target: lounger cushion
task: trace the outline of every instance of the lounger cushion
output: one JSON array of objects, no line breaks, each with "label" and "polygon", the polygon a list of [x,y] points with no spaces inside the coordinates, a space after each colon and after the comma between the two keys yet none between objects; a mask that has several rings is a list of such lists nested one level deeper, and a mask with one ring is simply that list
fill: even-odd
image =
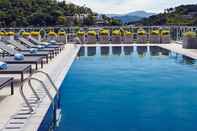
[{"label": "lounger cushion", "polygon": [[14,56],[15,60],[24,60],[24,55],[20,53],[16,53]]},{"label": "lounger cushion", "polygon": [[5,69],[7,69],[7,64],[5,62],[1,62],[0,60],[0,70]]},{"label": "lounger cushion", "polygon": [[50,44],[54,44],[58,43],[54,40],[49,41]]},{"label": "lounger cushion", "polygon": [[35,48],[31,48],[30,51],[30,53],[35,54],[36,54],[38,50]]},{"label": "lounger cushion", "polygon": [[46,46],[40,45],[38,45],[38,49],[44,49],[45,47]]},{"label": "lounger cushion", "polygon": [[47,42],[42,42],[43,46],[47,47],[51,44]]}]

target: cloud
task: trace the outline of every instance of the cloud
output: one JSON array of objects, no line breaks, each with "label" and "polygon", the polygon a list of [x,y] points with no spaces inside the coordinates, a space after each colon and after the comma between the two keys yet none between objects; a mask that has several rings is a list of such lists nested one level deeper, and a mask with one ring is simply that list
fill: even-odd
[{"label": "cloud", "polygon": [[125,13],[138,10],[143,10],[153,12],[162,12],[164,9],[177,6],[183,4],[193,4],[197,3],[196,0],[66,0],[79,5],[86,5],[86,6],[91,8],[94,11],[100,13],[117,13],[122,14],[120,13]]}]

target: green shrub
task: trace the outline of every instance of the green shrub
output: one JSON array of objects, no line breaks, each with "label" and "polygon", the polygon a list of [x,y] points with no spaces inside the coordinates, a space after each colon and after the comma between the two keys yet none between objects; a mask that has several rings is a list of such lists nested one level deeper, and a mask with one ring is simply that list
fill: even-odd
[{"label": "green shrub", "polygon": [[94,31],[88,31],[87,34],[92,36],[96,36],[97,33]]},{"label": "green shrub", "polygon": [[5,32],[5,36],[13,36],[17,34],[14,32]]},{"label": "green shrub", "polygon": [[4,36],[6,34],[4,32],[0,32],[0,36]]},{"label": "green shrub", "polygon": [[62,31],[58,32],[58,35],[61,36],[65,36],[66,34],[66,32]]},{"label": "green shrub", "polygon": [[158,30],[153,30],[152,32],[151,30],[151,35],[160,35],[160,31]]},{"label": "green shrub", "polygon": [[56,36],[57,34],[55,32],[51,31],[47,34],[50,36]]},{"label": "green shrub", "polygon": [[113,36],[120,36],[121,34],[120,30],[113,30],[112,33]]},{"label": "green shrub", "polygon": [[101,29],[99,33],[101,35],[109,35],[109,30]]},{"label": "green shrub", "polygon": [[162,30],[161,32],[161,36],[165,36],[170,35],[170,31],[168,30]]},{"label": "green shrub", "polygon": [[184,35],[185,37],[192,38],[196,38],[196,32],[194,32],[188,31],[190,32],[185,32]]},{"label": "green shrub", "polygon": [[25,36],[30,36],[30,33],[28,32],[22,32],[22,36],[27,37]]},{"label": "green shrub", "polygon": [[124,34],[126,36],[131,36],[132,34],[133,33],[129,31],[125,31]]},{"label": "green shrub", "polygon": [[84,36],[85,34],[85,32],[83,32],[79,31],[78,33],[77,31],[77,36]]},{"label": "green shrub", "polygon": [[139,34],[137,35],[142,35],[140,36],[146,35],[146,31],[143,29],[139,29],[137,33]]},{"label": "green shrub", "polygon": [[31,31],[31,36],[39,36],[40,34],[40,32],[34,31],[32,33]]}]

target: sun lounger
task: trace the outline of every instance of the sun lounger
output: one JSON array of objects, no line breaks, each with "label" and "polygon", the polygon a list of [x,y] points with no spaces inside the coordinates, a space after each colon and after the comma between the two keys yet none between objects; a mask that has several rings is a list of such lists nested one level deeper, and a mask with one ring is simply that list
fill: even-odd
[{"label": "sun lounger", "polygon": [[42,42],[34,38],[30,37],[29,40],[31,42],[35,45],[43,45],[48,47],[46,48],[50,48],[55,49],[58,53],[62,51],[60,50],[62,50],[64,46],[60,45],[54,45],[47,42]]},{"label": "sun lounger", "polygon": [[0,74],[17,74],[21,75],[21,80],[20,78],[21,82],[24,80],[24,74],[27,72],[29,72],[30,76],[32,72],[32,70],[31,65],[25,64],[7,64],[7,68],[5,69],[0,69]]},{"label": "sun lounger", "polygon": [[22,53],[26,56],[45,56],[48,64],[48,57],[50,57],[50,59],[54,58],[54,54],[48,51],[43,51],[37,50],[37,52],[35,53],[31,53],[31,49],[29,48],[28,48],[20,43],[14,40],[7,40],[6,42],[13,45],[14,46]]},{"label": "sun lounger", "polygon": [[44,57],[45,58],[47,63],[48,63],[48,60],[49,54],[45,52],[41,52],[33,53],[24,51],[26,52],[19,52],[15,50],[15,49],[10,47],[3,42],[0,42],[0,49],[1,49],[6,52],[11,56],[13,56],[17,53],[21,53],[25,56],[37,56]]},{"label": "sun lounger", "polygon": [[[30,48],[29,48],[23,44],[19,41],[13,40],[6,40],[7,43],[11,44],[17,48],[18,50],[23,51],[28,51],[28,52],[32,49]],[[38,48],[39,53],[40,52],[46,53],[46,52],[51,54],[51,52],[50,52],[47,50],[39,50]],[[53,55],[54,54],[52,54],[52,55]]]},{"label": "sun lounger", "polygon": [[[26,39],[22,37],[19,37],[18,40],[27,46],[29,47],[27,48],[38,48],[38,45],[36,45],[32,43]],[[43,48],[38,50],[43,51],[48,51],[54,54],[58,54],[58,52],[56,52],[56,49],[50,48]]]},{"label": "sun lounger", "polygon": [[19,42],[18,42],[14,40],[6,40],[6,42],[14,46],[18,49],[22,51],[25,50],[25,51],[29,51],[31,49],[27,47]]},{"label": "sun lounger", "polygon": [[11,95],[15,94],[14,93],[14,91],[13,78],[11,77],[0,77],[0,89],[4,88],[5,87],[10,84],[11,90]]},{"label": "sun lounger", "polygon": [[8,56],[10,57],[6,57],[0,58],[0,61],[3,61],[7,63],[8,64],[34,64],[36,67],[36,71],[38,68],[38,64],[42,65],[41,66],[42,69],[43,67],[43,57],[39,57],[35,56],[37,57],[33,56],[34,57],[30,56],[23,57],[25,58],[22,60],[17,60],[13,57],[15,56]]},{"label": "sun lounger", "polygon": [[[64,44],[52,44],[48,45],[49,48],[59,48],[60,50],[60,51],[64,48]],[[43,42],[42,42],[32,37],[29,38],[29,39],[31,42],[36,44],[37,45],[41,45],[45,43]],[[49,44],[49,42],[45,42],[48,43]]]}]

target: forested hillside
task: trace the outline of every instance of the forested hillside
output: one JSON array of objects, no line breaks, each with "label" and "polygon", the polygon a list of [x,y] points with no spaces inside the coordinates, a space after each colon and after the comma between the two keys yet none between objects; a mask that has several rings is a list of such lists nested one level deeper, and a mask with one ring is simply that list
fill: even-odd
[{"label": "forested hillside", "polygon": [[170,8],[165,10],[165,12],[157,15],[152,16],[148,18],[146,18],[137,22],[131,22],[128,24],[135,24],[152,25],[197,25],[197,4],[193,5],[182,5],[175,8]]},{"label": "forested hillside", "polygon": [[36,26],[57,26],[84,25],[94,25],[96,21],[96,13],[92,12],[90,8],[78,6],[70,3],[69,4],[65,2],[58,2],[55,0],[0,0],[0,27],[15,27]]}]

